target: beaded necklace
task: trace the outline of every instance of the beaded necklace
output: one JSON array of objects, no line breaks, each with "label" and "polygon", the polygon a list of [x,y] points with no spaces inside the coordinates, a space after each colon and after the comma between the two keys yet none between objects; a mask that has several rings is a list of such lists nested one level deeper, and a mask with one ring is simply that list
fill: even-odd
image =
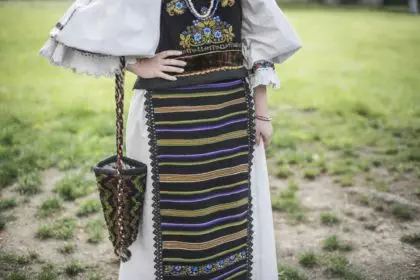
[{"label": "beaded necklace", "polygon": [[204,9],[204,13],[202,14],[199,13],[195,8],[193,2],[192,4],[192,0],[185,0],[186,4],[186,5],[192,14],[198,19],[203,20],[213,16],[217,9],[219,4],[219,0],[210,0],[210,4],[209,8],[206,8],[202,9],[202,13]]}]

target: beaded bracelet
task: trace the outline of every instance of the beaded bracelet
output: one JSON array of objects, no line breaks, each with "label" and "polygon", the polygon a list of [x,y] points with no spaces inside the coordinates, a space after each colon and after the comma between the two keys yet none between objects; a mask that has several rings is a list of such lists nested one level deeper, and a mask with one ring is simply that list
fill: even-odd
[{"label": "beaded bracelet", "polygon": [[256,119],[266,121],[270,121],[273,119],[269,116],[266,116],[256,115]]}]

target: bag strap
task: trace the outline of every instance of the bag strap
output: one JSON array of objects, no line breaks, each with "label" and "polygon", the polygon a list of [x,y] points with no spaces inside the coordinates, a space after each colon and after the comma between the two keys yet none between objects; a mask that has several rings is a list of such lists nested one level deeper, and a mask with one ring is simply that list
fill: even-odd
[{"label": "bag strap", "polygon": [[117,235],[120,242],[118,250],[119,255],[123,260],[127,258],[127,252],[123,221],[124,219],[124,213],[123,209],[125,208],[124,201],[123,180],[122,176],[123,162],[123,123],[124,101],[124,91],[125,69],[125,57],[121,56],[120,59],[119,71],[115,75],[115,91],[116,113],[116,134],[117,156],[117,190],[118,194],[117,201],[117,223],[118,227],[117,230],[118,234]]},{"label": "bag strap", "polygon": [[124,101],[124,91],[125,69],[125,58],[121,56],[120,60],[119,71],[115,76],[115,91],[116,113],[116,133],[117,155],[117,168],[120,174],[123,167],[123,160],[122,162],[123,154],[123,123]]}]

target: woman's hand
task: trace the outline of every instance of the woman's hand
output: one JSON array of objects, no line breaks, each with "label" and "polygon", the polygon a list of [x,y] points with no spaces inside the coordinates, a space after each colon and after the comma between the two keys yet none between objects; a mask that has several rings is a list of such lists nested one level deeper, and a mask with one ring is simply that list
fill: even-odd
[{"label": "woman's hand", "polygon": [[[266,150],[269,146],[273,132],[273,127],[271,121],[267,121],[256,119],[256,141],[257,145],[260,145],[260,142],[263,141]],[[255,111],[256,115],[267,117],[268,115],[268,106],[266,86],[258,86],[254,88]]]},{"label": "woman's hand", "polygon": [[180,73],[184,72],[185,61],[167,57],[174,56],[178,56],[182,54],[182,51],[171,50],[161,52],[150,58],[146,58],[138,59],[136,63],[127,65],[127,70],[143,78],[161,78],[173,81],[178,79],[174,76],[170,75],[164,72],[169,72]]}]

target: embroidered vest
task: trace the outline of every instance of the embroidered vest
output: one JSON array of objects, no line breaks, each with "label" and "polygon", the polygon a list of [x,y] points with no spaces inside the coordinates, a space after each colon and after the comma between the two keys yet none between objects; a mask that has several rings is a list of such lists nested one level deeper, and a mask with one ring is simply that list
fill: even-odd
[{"label": "embroidered vest", "polygon": [[[199,84],[244,77],[248,73],[243,65],[243,57],[241,43],[242,8],[240,0],[215,0],[216,10],[212,16],[203,20],[197,19],[190,11],[187,6],[186,0],[162,0],[161,17],[160,38],[156,53],[166,50],[180,50],[184,53],[178,58],[187,62],[183,73],[167,73],[177,77],[177,81],[171,81],[159,78],[145,79],[138,77],[134,87],[148,89],[166,88]],[[194,6],[199,13],[203,13],[210,5],[210,0],[193,0]]]}]

